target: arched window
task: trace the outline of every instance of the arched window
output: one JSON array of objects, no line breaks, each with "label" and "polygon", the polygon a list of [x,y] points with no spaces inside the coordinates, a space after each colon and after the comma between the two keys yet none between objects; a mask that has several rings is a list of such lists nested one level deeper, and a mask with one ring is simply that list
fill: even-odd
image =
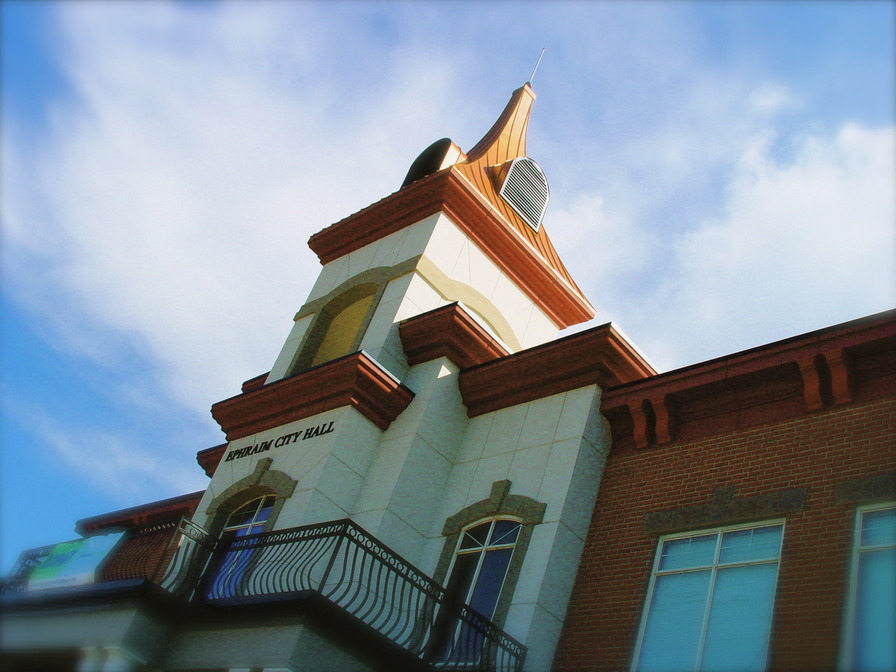
[{"label": "arched window", "polygon": [[509,610],[517,580],[520,574],[524,558],[535,527],[542,522],[546,505],[523,495],[510,494],[511,482],[507,480],[493,482],[489,497],[471,504],[447,519],[443,529],[446,542],[432,577],[449,591],[448,596],[456,601],[455,607],[467,603],[499,626],[503,624]]},{"label": "arched window", "polygon": [[447,592],[461,603],[466,603],[486,618],[492,620],[504,583],[521,527],[521,521],[499,518],[477,524],[464,530],[458,544],[446,588]]},{"label": "arched window", "polygon": [[370,293],[355,300],[342,308],[331,317],[324,333],[318,349],[310,363],[313,366],[330,361],[351,352],[354,347],[361,328],[374,298],[374,294]]},{"label": "arched window", "polygon": [[304,370],[333,360],[353,352],[359,349],[361,340],[371,317],[381,287],[374,283],[362,283],[347,290],[321,308],[296,359],[290,368],[290,373],[297,373]]},{"label": "arched window", "polygon": [[251,500],[232,513],[228,518],[222,531],[222,536],[230,538],[244,536],[264,531],[274,506],[275,498],[272,494]]},{"label": "arched window", "polygon": [[265,495],[251,500],[242,505],[228,517],[220,537],[222,553],[209,588],[207,596],[216,599],[237,597],[242,593],[241,586],[252,566],[253,551],[248,549],[240,550],[227,550],[233,541],[238,538],[266,531],[277,498],[272,495]]},{"label": "arched window", "polygon": [[[433,638],[430,645],[430,659],[462,665],[477,664],[485,651],[488,626],[482,622],[481,617],[491,621],[495,616],[523,525],[521,521],[507,518],[495,518],[468,526],[460,533],[445,589],[445,597],[433,629]],[[471,613],[463,605],[469,605],[476,613]]]}]

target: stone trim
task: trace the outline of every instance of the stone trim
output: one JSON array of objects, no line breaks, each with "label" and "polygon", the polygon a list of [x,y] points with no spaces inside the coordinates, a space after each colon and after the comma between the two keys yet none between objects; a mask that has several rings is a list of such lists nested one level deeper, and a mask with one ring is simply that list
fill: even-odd
[{"label": "stone trim", "polygon": [[[363,279],[368,273],[358,275],[343,284],[336,290],[327,295],[325,303],[321,304],[319,299],[307,305],[297,314],[296,319],[305,316],[308,305],[317,306],[312,321],[303,338],[292,361],[287,369],[286,377],[308,369],[321,348],[328,330],[335,317],[346,307],[367,297],[371,297],[370,304],[359,324],[345,355],[358,350],[362,339],[368,328],[385,290],[386,284]],[[376,271],[381,269],[370,269]]]},{"label": "stone trim", "polygon": [[834,495],[836,502],[855,505],[864,504],[869,504],[890,501],[896,501],[896,472],[890,472],[842,481],[834,484]]},{"label": "stone trim", "polygon": [[487,324],[508,347],[513,352],[521,350],[522,346],[509,322],[491,300],[473,287],[458,280],[452,279],[447,275],[426,256],[422,254],[415,270],[428,284],[446,300],[459,302],[476,311]]},{"label": "stone trim", "polygon": [[512,483],[507,480],[493,482],[489,498],[481,500],[467,507],[449,518],[444,525],[442,534],[446,536],[459,533],[463,529],[473,523],[483,519],[499,515],[508,515],[519,518],[524,525],[534,525],[542,522],[546,504],[537,501],[525,496],[508,494]]},{"label": "stone trim", "polygon": [[264,531],[270,530],[285,502],[294,492],[298,482],[282,471],[269,469],[273,462],[272,458],[266,457],[258,460],[252,474],[233,483],[221,493],[213,498],[206,511],[207,520],[211,521],[207,526],[212,536],[216,537],[224,526],[227,516],[244,504],[259,497],[272,494],[276,497],[274,506]]},{"label": "stone trim", "polygon": [[[294,316],[294,322],[318,312],[332,301],[348,291],[360,285],[375,284],[383,287],[391,281],[409,273],[414,270],[421,256],[421,254],[389,267],[385,266],[375,267],[361,272],[346,280],[325,295],[307,302]],[[380,300],[377,296],[375,303]]]},{"label": "stone trim", "polygon": [[663,534],[758,520],[763,518],[780,516],[802,510],[805,506],[808,498],[808,488],[797,488],[760,494],[748,497],[734,497],[734,486],[725,486],[714,489],[711,501],[706,504],[681,507],[644,514],[644,530],[650,533]]},{"label": "stone trim", "polygon": [[433,578],[441,585],[445,584],[458,544],[459,539],[463,530],[477,523],[481,523],[494,518],[514,518],[519,520],[522,524],[492,621],[501,627],[506,619],[525,555],[535,526],[542,522],[547,505],[525,496],[508,494],[512,483],[509,479],[493,482],[489,497],[474,503],[449,518],[444,525],[442,533],[446,538]]}]

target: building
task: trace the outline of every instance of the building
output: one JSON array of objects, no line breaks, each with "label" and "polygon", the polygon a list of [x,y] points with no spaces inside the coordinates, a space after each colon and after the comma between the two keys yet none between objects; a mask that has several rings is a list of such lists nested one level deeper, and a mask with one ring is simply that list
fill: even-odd
[{"label": "building", "polygon": [[323,268],[270,371],[244,383],[240,394],[212,405],[227,442],[198,452],[197,461],[211,478],[206,491],[78,522],[83,539],[25,552],[17,570],[4,584],[2,640],[5,669],[102,671],[161,670],[423,670],[814,669],[891,667],[896,526],[893,431],[896,394],[896,312],[886,313],[660,375],[611,323],[559,338],[560,329],[589,320],[595,313],[559,258],[541,222],[550,194],[541,167],[526,155],[526,131],[534,95],[528,83],[516,91],[494,125],[468,153],[444,138],[420,154],[399,191],[310,237]]},{"label": "building", "polygon": [[896,315],[892,311],[605,390],[601,407],[612,428],[612,452],[604,472],[554,670],[683,669],[752,670],[896,670],[896,402]]}]

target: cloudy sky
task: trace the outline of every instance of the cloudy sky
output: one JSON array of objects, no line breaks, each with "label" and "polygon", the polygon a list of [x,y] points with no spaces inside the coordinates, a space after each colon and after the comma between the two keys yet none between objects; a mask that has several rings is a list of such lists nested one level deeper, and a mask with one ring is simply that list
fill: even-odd
[{"label": "cloudy sky", "polygon": [[894,224],[894,7],[892,2],[478,2],[49,2],[2,2],[2,430],[2,567],[5,572],[21,549],[71,539],[75,519],[204,488],[206,481],[193,456],[224,440],[208,411],[210,404],[237,393],[241,382],[269,369],[320,267],[305,243],[311,234],[397,189],[415,156],[432,141],[447,135],[467,150],[485,133],[514,89],[528,79],[542,46],[547,50],[534,82],[537,99],[530,124],[529,153],[544,168],[553,192],[545,223],[561,255],[599,314],[591,325],[614,321],[664,371],[896,306],[896,228]]}]

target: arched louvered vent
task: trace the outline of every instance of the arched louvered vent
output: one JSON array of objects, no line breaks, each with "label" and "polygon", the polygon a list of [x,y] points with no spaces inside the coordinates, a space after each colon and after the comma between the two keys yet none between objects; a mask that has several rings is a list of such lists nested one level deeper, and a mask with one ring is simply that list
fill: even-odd
[{"label": "arched louvered vent", "polygon": [[518,157],[512,161],[500,189],[499,194],[526,222],[534,231],[538,231],[549,200],[549,187],[543,172],[536,162],[527,157]]}]

